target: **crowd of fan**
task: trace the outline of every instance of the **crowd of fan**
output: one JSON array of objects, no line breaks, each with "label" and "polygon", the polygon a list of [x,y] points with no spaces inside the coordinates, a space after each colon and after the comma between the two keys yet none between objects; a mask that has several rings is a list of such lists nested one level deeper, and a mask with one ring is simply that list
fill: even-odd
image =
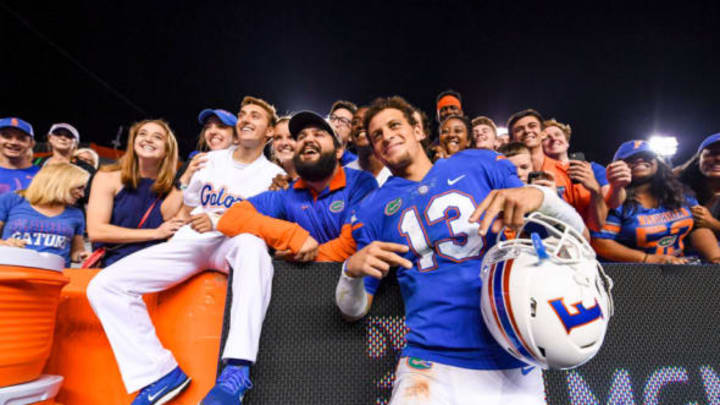
[{"label": "crowd of fan", "polygon": [[[642,140],[630,140],[619,146],[612,161],[607,165],[586,161],[582,153],[570,153],[571,125],[545,118],[537,111],[529,109],[515,113],[507,120],[507,133],[501,133],[493,120],[482,115],[471,119],[463,110],[460,93],[450,90],[440,93],[436,100],[437,137],[433,137],[432,124],[426,113],[416,108],[413,117],[424,139],[423,144],[432,160],[445,159],[467,148],[495,150],[513,163],[522,182],[551,187],[581,214],[590,232],[592,245],[603,260],[621,262],[674,263],[720,262],[720,250],[717,239],[720,229],[720,133],[707,137],[699,146],[696,154],[686,163],[673,169]],[[187,220],[177,218],[183,203],[182,193],[195,172],[203,167],[205,152],[234,147],[241,125],[237,115],[220,109],[205,109],[197,117],[202,127],[195,152],[179,167],[177,139],[167,122],[160,119],[146,119],[131,126],[126,151],[117,162],[99,168],[99,156],[91,149],[78,149],[80,135],[72,125],[61,123],[53,125],[46,136],[52,155],[34,159],[35,134],[31,125],[19,118],[0,118],[0,245],[29,248],[63,255],[67,265],[85,260],[90,254],[83,239],[88,236],[95,250],[103,247],[102,267],[130,254],[171,237]],[[327,119],[344,148],[339,164],[371,173],[381,186],[392,174],[374,154],[363,120],[368,109],[343,100],[331,106]],[[266,151],[268,156],[288,174],[274,179],[273,188],[284,188],[297,179],[295,141],[288,127],[291,116],[278,118]]]}]

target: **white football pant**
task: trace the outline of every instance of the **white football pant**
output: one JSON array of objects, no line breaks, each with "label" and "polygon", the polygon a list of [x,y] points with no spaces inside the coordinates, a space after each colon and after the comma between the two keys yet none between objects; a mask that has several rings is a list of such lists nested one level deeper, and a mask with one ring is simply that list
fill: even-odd
[{"label": "white football pant", "polygon": [[232,266],[233,276],[230,327],[222,357],[255,361],[257,354],[262,325],[271,296],[271,288],[274,269],[264,241],[252,235],[241,234],[233,238],[228,238],[218,232],[206,233],[199,238],[195,237],[184,238],[180,234],[191,236],[194,232],[186,225],[176,236],[169,241],[139,251],[120,260],[99,272],[88,286],[87,295],[92,307],[100,320],[112,347],[127,391],[131,393],[152,383],[172,371],[178,364],[170,351],[164,348],[158,338],[142,296],[169,289],[203,270],[212,269],[228,272]]},{"label": "white football pant", "polygon": [[462,368],[431,362],[424,362],[425,366],[413,366],[408,363],[409,357],[401,357],[397,369],[390,405],[534,405],[545,404],[545,397],[542,370],[537,367],[529,367],[500,370],[479,370]]}]

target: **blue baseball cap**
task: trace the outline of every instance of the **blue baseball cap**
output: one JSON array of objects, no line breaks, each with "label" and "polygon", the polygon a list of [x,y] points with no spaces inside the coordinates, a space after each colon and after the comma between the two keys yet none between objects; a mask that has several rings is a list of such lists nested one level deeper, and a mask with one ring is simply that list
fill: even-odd
[{"label": "blue baseball cap", "polygon": [[632,140],[623,143],[618,149],[615,154],[613,158],[614,161],[621,160],[625,159],[633,155],[644,152],[648,152],[657,155],[650,147],[649,143],[644,140]]},{"label": "blue baseball cap", "polygon": [[703,149],[704,149],[715,143],[720,142],[720,133],[716,133],[707,137],[700,145],[698,149],[698,153],[701,153]]},{"label": "blue baseball cap", "polygon": [[34,132],[32,126],[27,122],[19,118],[13,117],[4,118],[0,119],[0,129],[10,127],[15,128],[25,133],[34,139]]},{"label": "blue baseball cap", "polygon": [[206,120],[213,115],[217,117],[221,122],[228,126],[235,127],[237,120],[237,116],[225,110],[221,109],[208,109],[203,110],[199,113],[198,118],[199,123],[204,125]]}]

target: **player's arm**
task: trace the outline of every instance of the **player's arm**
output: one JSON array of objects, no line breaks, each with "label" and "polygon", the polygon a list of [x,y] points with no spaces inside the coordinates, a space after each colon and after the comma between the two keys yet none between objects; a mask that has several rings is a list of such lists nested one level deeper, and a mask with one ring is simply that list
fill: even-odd
[{"label": "player's arm", "polygon": [[707,228],[696,228],[689,235],[692,245],[703,257],[707,261],[711,263],[720,263],[720,247],[713,231]]},{"label": "player's arm", "polygon": [[587,235],[587,231],[580,215],[569,205],[560,199],[554,191],[546,187],[531,185],[526,187],[492,190],[478,206],[470,218],[470,222],[480,222],[479,233],[485,236],[490,229],[496,234],[505,226],[517,231],[524,223],[525,214],[536,211],[560,220],[568,224],[579,232]]},{"label": "player's arm", "polygon": [[[358,210],[351,218],[351,222],[353,229],[351,236],[356,242],[359,250],[354,253],[344,262],[336,290],[336,304],[346,320],[355,320],[363,317],[369,310],[372,304],[374,295],[381,280],[393,266],[412,267],[412,263],[398,254],[407,253],[410,247],[401,244],[377,241],[377,236],[372,223],[367,223],[362,220],[363,214],[362,210]],[[374,211],[374,207],[370,207],[370,211]]]},{"label": "player's arm", "polygon": [[355,321],[364,317],[369,311],[372,305],[374,294],[367,291],[365,287],[365,280],[361,277],[351,277],[346,272],[346,263],[344,263],[342,268],[340,277],[336,289],[335,297],[336,303],[344,319],[348,321]]},{"label": "player's arm", "polygon": [[398,255],[398,253],[406,253],[409,248],[405,245],[387,242],[374,241],[358,251],[345,261],[336,289],[336,304],[346,320],[356,320],[365,316],[371,307],[375,290],[367,291],[368,277],[379,279],[386,276],[391,267],[400,266],[409,269],[413,266],[410,261]]}]

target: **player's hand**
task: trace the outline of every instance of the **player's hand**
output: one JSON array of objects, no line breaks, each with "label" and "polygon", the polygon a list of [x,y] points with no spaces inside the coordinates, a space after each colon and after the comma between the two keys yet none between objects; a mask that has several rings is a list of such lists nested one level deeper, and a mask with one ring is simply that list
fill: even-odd
[{"label": "player's hand", "polygon": [[593,193],[597,194],[601,194],[601,188],[595,176],[590,163],[588,162],[576,160],[570,160],[569,163],[568,176],[573,180],[583,185],[587,189]]},{"label": "player's hand", "polygon": [[20,248],[24,248],[26,244],[26,241],[21,239],[13,238],[9,238],[5,240],[0,240],[0,245],[3,246],[15,247]]},{"label": "player's hand", "polygon": [[204,167],[208,161],[207,153],[198,153],[192,158],[186,170],[183,174],[180,179],[180,183],[184,185],[188,185],[189,184],[193,174]]},{"label": "player's hand", "polygon": [[178,219],[173,219],[166,221],[157,228],[155,229],[156,233],[156,239],[166,239],[173,235],[177,230],[185,224],[185,221]]},{"label": "player's hand", "polygon": [[398,255],[397,253],[406,253],[410,248],[406,245],[388,242],[374,241],[352,255],[347,261],[346,272],[349,276],[357,278],[368,275],[379,279],[385,276],[392,266],[401,266],[407,269],[412,268],[412,262]]},{"label": "player's hand", "polygon": [[191,215],[189,223],[192,229],[199,233],[203,233],[208,232],[214,230],[213,225],[209,215],[206,213],[199,213],[201,214]]},{"label": "player's hand", "polygon": [[286,174],[279,174],[274,177],[270,186],[268,190],[274,191],[281,190],[285,190],[289,188],[289,185],[292,180],[290,176]]},{"label": "player's hand", "polygon": [[658,264],[687,264],[688,262],[687,258],[668,255],[649,254],[646,260],[647,263]]},{"label": "player's hand", "polygon": [[697,205],[690,208],[695,222],[695,227],[701,227],[708,228],[714,231],[720,230],[720,221],[717,220],[705,206]]},{"label": "player's hand", "polygon": [[77,263],[81,263],[91,255],[91,252],[84,250],[80,251],[78,251],[73,253],[71,257],[71,261]]},{"label": "player's hand", "polygon": [[631,170],[627,164],[623,160],[619,160],[611,163],[606,167],[606,176],[609,183],[614,189],[618,190],[626,187],[630,184],[632,179]]},{"label": "player's hand", "polygon": [[516,231],[524,224],[524,215],[539,208],[543,201],[544,196],[542,191],[533,187],[523,187],[519,188],[492,190],[476,209],[469,219],[470,222],[479,222],[482,217],[479,228],[479,234],[484,236],[490,230],[495,233],[499,232],[504,225]]}]

